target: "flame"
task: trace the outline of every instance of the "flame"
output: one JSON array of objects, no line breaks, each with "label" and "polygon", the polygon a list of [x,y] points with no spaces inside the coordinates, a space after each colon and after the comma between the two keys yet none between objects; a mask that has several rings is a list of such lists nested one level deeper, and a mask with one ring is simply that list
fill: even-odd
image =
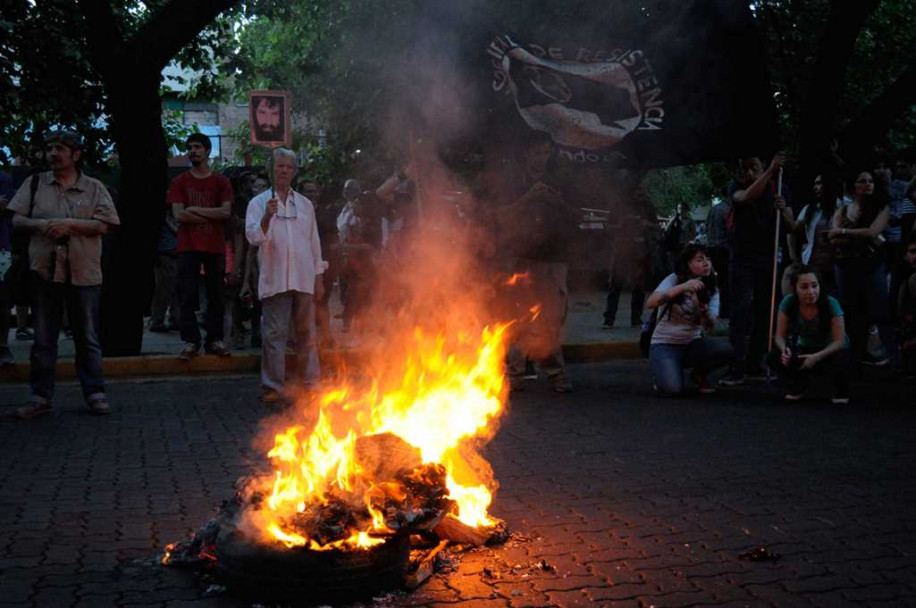
[{"label": "flame", "polygon": [[510,276],[502,285],[509,286],[514,286],[520,283],[524,284],[530,281],[530,273],[531,272],[527,271],[523,273],[515,273]]},{"label": "flame", "polygon": [[[507,396],[503,365],[510,324],[499,324],[474,334],[462,331],[450,336],[417,328],[404,340],[402,357],[386,350],[386,359],[366,386],[344,383],[324,390],[318,400],[318,417],[311,431],[302,425],[290,426],[275,435],[273,448],[267,453],[275,472],[265,483],[266,502],[257,516],[256,526],[268,540],[278,541],[288,547],[307,547],[314,550],[369,548],[385,541],[379,537],[390,533],[383,514],[373,507],[369,498],[381,495],[397,496],[399,491],[385,483],[374,484],[359,466],[355,453],[357,438],[384,433],[396,435],[419,451],[424,464],[437,463],[445,467],[449,498],[457,503],[457,517],[465,524],[476,527],[494,525],[487,511],[492,499],[491,488],[468,463],[461,450],[468,447],[468,440],[490,437]],[[360,496],[372,519],[361,529],[348,529],[350,537],[326,544],[292,530],[288,522],[312,506],[327,505],[329,493]]]},{"label": "flame", "polygon": [[531,314],[531,321],[535,321],[540,315],[542,310],[542,304],[536,304],[530,308],[529,311]]}]

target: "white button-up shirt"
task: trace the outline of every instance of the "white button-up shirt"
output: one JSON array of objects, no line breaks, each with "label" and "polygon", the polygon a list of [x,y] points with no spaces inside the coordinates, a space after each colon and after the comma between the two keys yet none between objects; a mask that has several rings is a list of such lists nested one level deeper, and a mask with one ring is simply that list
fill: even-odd
[{"label": "white button-up shirt", "polygon": [[288,194],[286,204],[280,202],[278,211],[270,220],[266,234],[261,229],[261,221],[268,201],[271,197],[271,190],[267,190],[249,201],[246,216],[246,235],[250,244],[259,247],[258,255],[260,271],[257,296],[262,300],[283,292],[292,291],[314,294],[315,276],[323,273],[328,264],[322,260],[321,247],[313,205],[307,198],[291,189]]}]

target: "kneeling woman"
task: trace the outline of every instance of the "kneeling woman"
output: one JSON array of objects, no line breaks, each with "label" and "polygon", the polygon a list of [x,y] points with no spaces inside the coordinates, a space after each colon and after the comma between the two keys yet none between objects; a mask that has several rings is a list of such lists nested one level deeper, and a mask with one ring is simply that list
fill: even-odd
[{"label": "kneeling woman", "polygon": [[848,403],[848,340],[846,336],[843,310],[836,299],[828,295],[821,287],[816,271],[810,267],[802,266],[791,280],[791,292],[780,302],[774,348],[767,357],[768,365],[779,375],[788,379],[787,400],[800,400],[807,390],[812,373],[827,373],[833,378],[834,390],[833,403]]},{"label": "kneeling woman", "polygon": [[685,388],[683,369],[692,369],[695,381],[701,393],[714,392],[714,384],[709,377],[712,371],[727,366],[732,356],[732,350],[726,339],[707,338],[704,332],[713,330],[719,309],[719,294],[716,288],[712,265],[704,247],[690,244],[680,254],[675,265],[675,272],[664,279],[648,299],[647,306],[651,309],[658,309],[658,316],[649,351],[650,364],[658,392],[668,395],[681,395]]}]

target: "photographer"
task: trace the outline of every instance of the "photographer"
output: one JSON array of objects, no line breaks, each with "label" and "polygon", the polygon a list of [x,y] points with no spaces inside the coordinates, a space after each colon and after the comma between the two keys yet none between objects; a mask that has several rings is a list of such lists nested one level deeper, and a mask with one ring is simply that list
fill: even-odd
[{"label": "photographer", "polygon": [[847,340],[845,331],[844,314],[838,301],[821,288],[817,273],[812,267],[802,266],[791,279],[791,292],[780,302],[775,339],[775,348],[768,354],[767,361],[770,368],[779,375],[788,379],[788,388],[784,398],[791,401],[802,399],[808,387],[812,372],[819,371],[830,374],[833,378],[834,388],[833,404],[844,404],[849,402]]},{"label": "photographer", "polygon": [[716,286],[716,278],[705,247],[698,245],[689,245],[679,255],[675,264],[675,272],[664,279],[648,299],[647,306],[651,309],[659,309],[657,322],[651,341],[649,352],[650,367],[655,378],[656,387],[660,394],[675,396],[683,394],[685,387],[683,370],[690,367],[693,371],[693,379],[702,394],[716,391],[709,377],[712,372],[727,365],[732,357],[732,349],[726,340],[706,337],[704,333],[713,331],[719,308],[719,296]]}]

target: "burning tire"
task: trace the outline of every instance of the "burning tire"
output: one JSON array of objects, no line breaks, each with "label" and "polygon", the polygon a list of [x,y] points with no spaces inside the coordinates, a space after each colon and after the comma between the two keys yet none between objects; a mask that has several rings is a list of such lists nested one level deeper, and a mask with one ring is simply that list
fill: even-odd
[{"label": "burning tire", "polygon": [[347,602],[367,598],[380,591],[403,587],[410,556],[409,538],[405,536],[392,537],[384,543],[368,549],[347,551],[339,550],[315,551],[303,548],[288,549],[280,544],[273,546],[254,543],[233,526],[224,526],[216,541],[217,573],[240,595],[256,600],[273,600],[305,605],[324,602]]}]

